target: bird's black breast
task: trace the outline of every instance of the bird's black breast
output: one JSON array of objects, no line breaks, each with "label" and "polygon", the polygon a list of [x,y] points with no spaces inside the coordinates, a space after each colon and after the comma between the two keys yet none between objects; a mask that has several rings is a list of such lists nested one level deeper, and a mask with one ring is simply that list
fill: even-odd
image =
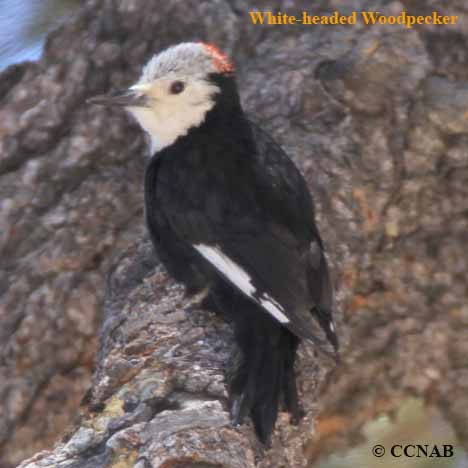
[{"label": "bird's black breast", "polygon": [[[245,236],[255,236],[257,231],[262,229],[262,216],[257,206],[252,161],[255,149],[251,137],[250,130],[246,121],[242,129],[221,128],[219,119],[214,127],[209,121],[199,128],[191,130],[187,136],[180,138],[172,145],[153,156],[146,169],[145,184],[145,198],[146,218],[151,237],[162,260],[171,273],[178,279],[187,284],[193,283],[192,274],[196,278],[209,276],[206,266],[193,249],[197,243],[215,243],[220,234],[235,233]],[[196,279],[196,284],[204,282]]]},{"label": "bird's black breast", "polygon": [[174,164],[172,154],[162,153],[152,157],[146,169],[145,178],[145,211],[146,221],[151,239],[161,260],[173,277],[182,282],[192,290],[197,290],[206,286],[208,282],[203,264],[191,245],[180,232],[176,232],[173,225],[184,226],[187,232],[192,232],[196,227],[193,221],[193,213],[199,210],[204,202],[196,192],[194,180],[189,177],[191,170],[184,157],[179,159],[179,164]]}]

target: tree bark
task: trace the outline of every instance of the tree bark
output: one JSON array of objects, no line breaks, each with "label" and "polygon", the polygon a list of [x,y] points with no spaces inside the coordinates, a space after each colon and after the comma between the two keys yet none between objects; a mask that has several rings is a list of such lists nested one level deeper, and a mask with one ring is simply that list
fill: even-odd
[{"label": "tree bark", "polygon": [[[169,2],[87,0],[77,16],[50,36],[41,61],[13,66],[0,75],[0,249],[1,255],[0,298],[0,467],[8,468],[38,452],[19,466],[24,468],[43,467],[303,467],[334,447],[352,444],[362,425],[379,411],[395,408],[402,396],[416,394],[440,406],[467,448],[468,382],[467,300],[468,182],[468,67],[468,8],[463,1],[416,1],[407,6],[408,13],[426,15],[433,11],[460,17],[454,26],[425,26],[409,29],[400,25],[286,26],[251,25],[248,3],[241,0]],[[136,125],[120,112],[86,105],[87,97],[132,84],[149,56],[171,44],[197,39],[216,43],[235,59],[242,100],[253,119],[269,130],[301,167],[313,193],[337,292],[337,313],[343,361],[339,367],[321,359],[308,344],[301,346],[297,374],[305,416],[297,428],[281,413],[270,451],[259,446],[250,425],[231,427],[227,412],[225,380],[235,350],[229,326],[213,313],[202,308],[167,276],[151,249],[143,224],[142,175],[146,153],[144,138]],[[350,14],[355,2],[284,2],[271,11],[318,14],[334,11]],[[373,1],[362,8],[398,15],[406,3]],[[78,421],[70,426],[87,386]],[[63,442],[51,448],[60,435]]]}]

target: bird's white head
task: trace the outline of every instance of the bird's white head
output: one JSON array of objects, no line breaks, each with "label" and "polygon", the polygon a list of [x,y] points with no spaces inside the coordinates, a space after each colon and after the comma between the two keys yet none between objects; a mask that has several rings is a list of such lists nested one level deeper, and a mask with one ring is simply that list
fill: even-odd
[{"label": "bird's white head", "polygon": [[177,138],[186,134],[190,128],[199,126],[203,121],[208,111],[214,106],[216,95],[221,91],[214,81],[209,79],[213,74],[233,74],[233,67],[225,55],[212,45],[203,43],[184,43],[171,47],[156,55],[146,64],[138,81],[127,90],[91,99],[93,103],[124,106],[136,119],[140,125],[151,137],[151,154],[171,145]]}]

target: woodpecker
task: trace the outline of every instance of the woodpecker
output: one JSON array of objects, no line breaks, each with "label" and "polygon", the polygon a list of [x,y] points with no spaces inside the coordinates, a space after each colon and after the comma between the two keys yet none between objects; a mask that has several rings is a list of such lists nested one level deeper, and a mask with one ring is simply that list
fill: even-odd
[{"label": "woodpecker", "polygon": [[242,108],[231,61],[214,45],[202,43],[183,43],[171,47],[156,55],[147,63],[138,82],[128,89],[91,99],[96,104],[120,106],[127,109],[148,134],[151,142],[151,156],[145,172],[145,216],[151,239],[162,262],[175,279],[184,283],[191,292],[208,289],[210,301],[233,325],[235,337],[243,357],[230,383],[230,407],[233,424],[240,424],[250,415],[259,438],[265,444],[269,443],[280,405],[290,413],[295,423],[301,416],[294,371],[297,347],[301,340],[309,341],[328,354],[327,341],[337,353],[338,341],[332,316],[333,293],[322,241],[315,222],[313,201],[303,176],[278,144],[263,130],[247,118]]}]

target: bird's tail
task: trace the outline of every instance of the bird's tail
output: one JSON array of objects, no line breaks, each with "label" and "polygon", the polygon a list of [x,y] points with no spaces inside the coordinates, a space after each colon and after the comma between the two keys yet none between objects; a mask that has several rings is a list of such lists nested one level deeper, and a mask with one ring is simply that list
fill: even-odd
[{"label": "bird's tail", "polygon": [[279,405],[283,404],[285,410],[291,413],[293,422],[298,422],[301,416],[299,407],[294,370],[294,363],[299,339],[289,331],[258,310],[255,319],[255,324],[247,322],[249,330],[241,330],[236,333],[243,355],[243,359],[231,383],[232,406],[231,410],[233,422],[240,425],[246,416],[250,414],[259,438],[263,443],[268,445],[277,419]]},{"label": "bird's tail", "polygon": [[293,422],[298,422],[301,416],[298,399],[294,368],[296,353],[300,340],[297,336],[283,326],[256,304],[221,281],[213,288],[210,297],[215,308],[220,311],[233,323],[236,341],[241,352],[241,359],[229,379],[232,422],[237,425],[243,423],[246,417],[251,416],[258,438],[268,446],[277,418],[280,404],[291,414]]}]

